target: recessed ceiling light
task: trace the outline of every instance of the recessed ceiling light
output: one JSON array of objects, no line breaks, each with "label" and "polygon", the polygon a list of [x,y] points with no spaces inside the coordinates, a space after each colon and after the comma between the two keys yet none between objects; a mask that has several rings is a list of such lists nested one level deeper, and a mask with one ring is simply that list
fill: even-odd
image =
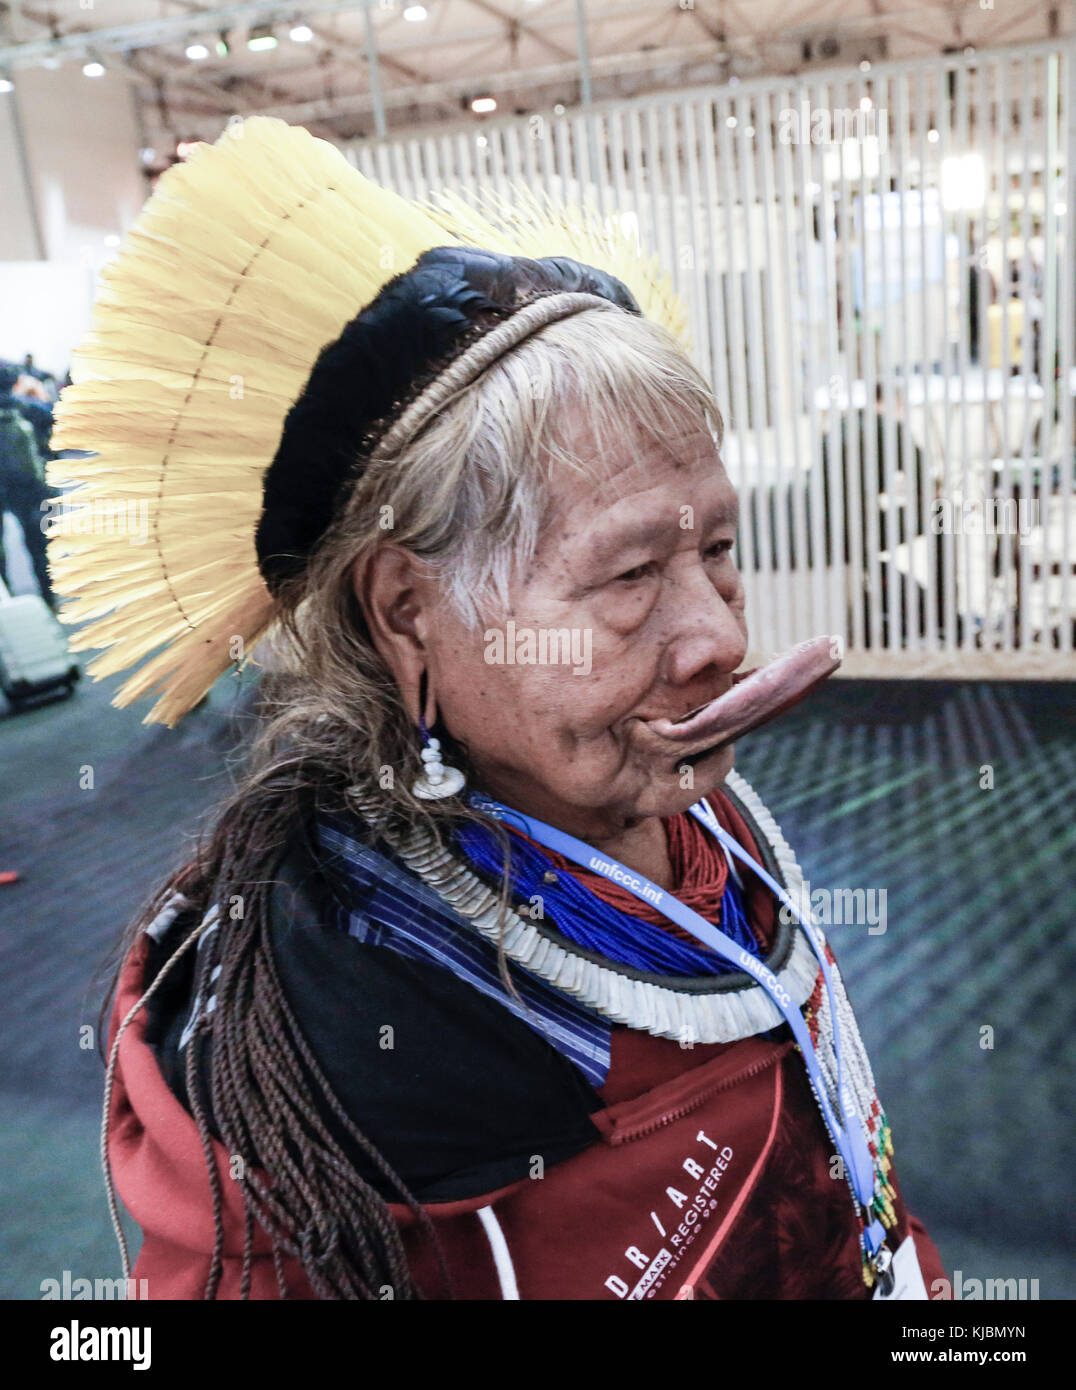
[{"label": "recessed ceiling light", "polygon": [[307,24],[296,24],[289,32],[289,38],[296,43],[306,43],[312,41],[314,37],[313,31]]},{"label": "recessed ceiling light", "polygon": [[497,104],[496,100],[492,96],[475,97],[471,103],[471,109],[476,113],[480,114],[489,113],[496,110]]},{"label": "recessed ceiling light", "polygon": [[416,23],[424,21],[428,18],[428,13],[426,9],[423,5],[418,4],[407,6],[403,12],[403,17],[405,21]]},{"label": "recessed ceiling light", "polygon": [[937,129],[932,128],[927,131],[927,139],[931,144],[936,143],[940,140],[940,135]]},{"label": "recessed ceiling light", "polygon": [[100,62],[93,61],[85,64],[82,69],[83,75],[91,78],[95,78],[103,76],[105,72],[104,66]]},{"label": "recessed ceiling light", "polygon": [[188,46],[185,51],[186,56],[189,60],[196,61],[207,59],[209,55],[209,51],[207,47],[199,42]]},{"label": "recessed ceiling light", "polygon": [[270,25],[253,26],[249,32],[247,43],[248,50],[256,52],[272,50],[277,46],[278,40]]},{"label": "recessed ceiling light", "polygon": [[8,93],[14,90],[14,84],[10,79],[4,78],[0,78],[0,93]]},{"label": "recessed ceiling light", "polygon": [[731,115],[726,118],[726,126],[731,129],[735,129],[738,123],[736,115]]}]

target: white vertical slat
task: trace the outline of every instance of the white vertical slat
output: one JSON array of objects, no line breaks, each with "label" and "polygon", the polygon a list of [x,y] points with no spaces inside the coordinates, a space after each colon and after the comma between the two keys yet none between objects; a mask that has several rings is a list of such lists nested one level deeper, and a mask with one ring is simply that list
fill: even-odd
[{"label": "white vertical slat", "polygon": [[[824,511],[824,523],[829,563],[823,557],[826,603],[826,630],[833,636],[846,637],[846,620],[840,594],[843,589],[843,550],[842,415],[850,408],[839,403],[842,390],[851,396],[851,379],[842,360],[838,335],[836,277],[835,212],[830,168],[824,156],[820,163],[819,226],[822,278],[822,302],[824,306],[823,370],[830,395],[826,450],[822,452],[822,476],[829,502]],[[835,94],[829,82],[822,82],[815,90],[816,109],[834,112]],[[834,581],[835,575],[840,577],[840,592]],[[838,380],[842,383],[836,391],[831,390]]]},{"label": "white vertical slat", "polygon": [[443,185],[436,143],[431,139],[427,138],[422,141],[421,150],[421,162],[426,186],[430,193],[439,188]]},{"label": "white vertical slat", "polygon": [[577,193],[569,186],[572,176],[572,164],[569,123],[565,116],[555,119],[554,128],[555,144],[553,153],[555,178],[558,178],[562,197],[567,200],[574,201]]},{"label": "white vertical slat", "polygon": [[[897,394],[892,346],[894,339],[892,326],[894,289],[889,251],[892,244],[889,197],[891,176],[888,142],[879,152],[879,193],[882,243],[880,257],[883,307],[881,342],[881,377],[883,385],[882,476],[884,480],[887,560],[883,569],[883,589],[888,616],[885,649],[890,652],[900,646],[901,579],[895,561],[896,520],[894,510],[896,459],[896,408]],[[879,106],[891,109],[888,77],[883,74],[876,79],[874,99]]]},{"label": "white vertical slat", "polygon": [[[759,211],[756,207],[756,159],[758,132],[753,120],[753,108],[750,96],[737,96],[735,108],[739,123],[736,130],[740,164],[739,186],[742,194],[745,259],[745,280],[748,333],[750,410],[754,436],[755,466],[750,490],[757,529],[758,595],[759,610],[756,623],[763,648],[773,650],[777,645],[774,617],[776,608],[772,565],[768,540],[768,494],[770,482],[766,436],[765,375],[765,346],[758,279],[757,249],[754,243],[754,222]],[[746,130],[755,127],[755,137],[749,137]]]},{"label": "white vertical slat", "polygon": [[525,182],[520,144],[521,139],[526,140],[526,127],[514,124],[505,128],[504,135],[504,148],[507,179],[510,185],[523,185]]},{"label": "white vertical slat", "polygon": [[687,204],[687,220],[685,232],[692,255],[691,269],[687,275],[688,287],[686,296],[694,345],[694,358],[700,370],[711,384],[715,382],[714,365],[711,355],[707,317],[706,274],[704,258],[704,240],[701,227],[702,198],[700,189],[695,105],[684,102],[681,111],[683,131],[684,174]]},{"label": "white vertical slat", "polygon": [[366,178],[377,179],[377,170],[373,152],[368,142],[361,142],[354,146],[358,169]]},{"label": "white vertical slat", "polygon": [[[973,248],[968,270],[977,282],[977,329],[979,344],[979,371],[983,386],[981,407],[983,494],[988,503],[999,496],[1003,479],[1002,474],[993,472],[987,299],[982,268],[983,252],[988,244],[992,146],[990,136],[991,92],[992,69],[986,61],[978,61],[972,75],[971,107],[974,114],[975,130],[974,148],[981,153],[984,163],[984,199],[974,218]],[[991,650],[999,650],[1003,643],[1004,620],[995,621],[995,592],[998,586],[1007,594],[1004,565],[1011,548],[1009,540],[1001,540],[995,550],[984,546],[981,559],[982,571],[980,582],[987,597],[986,612],[991,617],[982,638],[983,644]],[[995,556],[999,571],[997,584],[994,579]]]},{"label": "white vertical slat", "polygon": [[938,649],[937,596],[940,579],[936,563],[937,547],[931,525],[933,498],[937,469],[929,394],[934,353],[929,334],[929,305],[926,287],[926,269],[928,261],[927,225],[927,191],[933,191],[928,176],[928,151],[927,130],[930,124],[932,71],[921,67],[917,74],[915,107],[916,113],[919,200],[920,256],[924,285],[920,298],[920,368],[923,391],[923,430],[922,439],[923,485],[919,500],[919,534],[926,538],[926,565],[927,585],[924,645],[931,653]]},{"label": "white vertical slat", "polygon": [[[968,325],[969,221],[966,203],[962,198],[956,214],[958,292],[956,297],[958,337],[958,374],[960,413],[960,491],[963,498],[980,496],[979,480],[973,478],[970,467],[968,386],[969,382],[969,340]],[[960,642],[961,651],[974,645],[975,634],[973,616],[975,605],[971,580],[973,547],[964,536],[959,549],[962,560],[960,571],[965,617]],[[968,150],[968,86],[966,65],[958,62],[955,66],[955,106],[957,117],[956,154],[962,161]],[[961,183],[967,184],[961,171]]]},{"label": "white vertical slat", "polygon": [[586,116],[598,213],[604,218],[612,210],[609,205],[610,200],[611,174],[607,164],[609,152],[609,146],[606,117],[601,111],[589,110]]},{"label": "white vertical slat", "polygon": [[1061,283],[1059,296],[1061,341],[1059,358],[1061,394],[1060,429],[1060,478],[1058,502],[1062,515],[1060,551],[1057,557],[1061,567],[1060,643],[1062,651],[1069,652],[1073,646],[1073,624],[1076,618],[1073,600],[1072,572],[1076,550],[1076,537],[1073,533],[1073,468],[1076,461],[1076,332],[1076,165],[1076,35],[1074,31],[1062,59],[1062,78],[1059,84],[1063,97],[1065,144],[1065,174],[1061,203],[1066,209],[1062,230]]},{"label": "white vertical slat", "polygon": [[663,102],[661,106],[661,135],[658,143],[660,157],[664,160],[666,170],[665,187],[666,215],[669,231],[671,257],[670,266],[677,292],[683,296],[688,277],[684,273],[681,235],[679,225],[680,179],[679,156],[681,141],[676,126],[676,112],[671,102]]},{"label": "white vertical slat", "polygon": [[[740,462],[739,486],[742,491],[754,484],[748,461],[748,436],[749,418],[746,383],[746,352],[740,272],[742,261],[736,233],[739,222],[739,211],[734,191],[738,185],[727,119],[731,112],[727,95],[723,94],[725,100],[718,106],[718,166],[720,178],[720,194],[724,217],[724,233],[726,253],[725,294],[729,323],[730,381],[733,428]],[[753,538],[745,517],[741,516],[738,546],[749,628],[756,631],[761,620],[758,601],[758,577],[756,571]]]},{"label": "white vertical slat", "polygon": [[609,135],[612,183],[614,192],[614,212],[625,213],[628,209],[628,200],[626,184],[625,153],[623,126],[623,111],[618,108],[611,111],[609,115]]},{"label": "white vertical slat", "polygon": [[[858,418],[865,420],[865,428],[873,428],[873,414],[870,408],[857,418],[856,402],[852,399],[854,383],[859,378],[860,366],[858,361],[852,273],[853,267],[853,241],[849,206],[853,190],[842,141],[839,151],[838,239],[841,249],[841,294],[844,316],[843,362],[849,400],[847,438],[847,485],[843,499],[844,515],[849,537],[847,564],[847,593],[851,610],[851,646],[861,650],[865,641],[865,625],[863,620],[864,580],[863,557],[863,517],[861,439]],[[865,89],[862,81],[852,80],[840,89],[849,109],[855,109]],[[839,563],[844,566],[842,535]],[[859,151],[861,166],[864,161],[865,149]]]},{"label": "white vertical slat", "polygon": [[485,152],[488,159],[488,169],[487,180],[491,183],[500,198],[507,199],[508,193],[505,154],[503,142],[503,129],[499,126],[489,126],[485,131],[488,143]]},{"label": "white vertical slat", "polygon": [[[911,498],[917,491],[908,400],[913,379],[911,357],[909,314],[911,293],[907,275],[909,256],[907,165],[908,161],[908,74],[900,70],[892,79],[894,102],[892,127],[895,139],[894,181],[899,202],[900,294],[900,393],[902,402],[899,457],[895,460],[905,483],[897,510],[897,526],[889,540],[895,565],[902,533],[907,537],[908,565],[901,567],[901,584],[903,623],[897,625],[898,638],[902,628],[907,633],[903,643],[911,650],[919,649],[918,587],[912,567],[913,535]],[[925,293],[924,285],[920,283],[919,296]]]},{"label": "white vertical slat", "polygon": [[868,597],[867,616],[869,621],[870,641],[864,645],[873,650],[881,648],[882,574],[879,556],[880,540],[879,513],[879,459],[875,401],[878,378],[873,311],[869,308],[867,270],[871,257],[871,241],[877,239],[879,261],[884,251],[884,228],[880,225],[872,234],[869,224],[869,207],[882,206],[881,187],[878,174],[868,175],[866,161],[861,159],[858,189],[860,220],[861,258],[863,266],[865,331],[862,336],[864,402],[867,424],[864,431],[864,452],[861,471],[865,496],[863,507],[866,519],[865,552],[864,561],[868,576]]},{"label": "white vertical slat", "polygon": [[393,186],[406,198],[414,197],[409,172],[406,165],[403,146],[400,142],[393,142],[386,146],[392,175]]},{"label": "white vertical slat", "polygon": [[546,117],[537,113],[527,118],[520,131],[520,148],[523,170],[523,177],[532,192],[537,192],[540,186],[544,186],[539,173],[538,155],[539,145],[548,139],[548,122]]},{"label": "white vertical slat", "polygon": [[643,168],[643,154],[640,110],[634,105],[629,114],[630,166],[633,199],[638,221],[641,242],[650,250],[656,250],[653,222],[653,200],[649,172]]},{"label": "white vertical slat", "polygon": [[[942,495],[950,507],[953,502],[954,484],[953,480],[952,381],[951,321],[949,285],[949,221],[943,205],[941,213],[945,244],[945,297],[942,380],[944,420],[943,445]],[[952,527],[947,526],[943,532],[944,648],[949,652],[957,648],[957,602],[956,547]],[[936,107],[935,118],[939,136],[936,148],[938,153],[938,188],[942,189],[941,171],[950,152],[950,106],[948,94],[949,65],[939,62],[936,66]]]},{"label": "white vertical slat", "polygon": [[420,199],[427,197],[428,188],[422,168],[420,144],[417,140],[412,139],[407,142],[407,157],[410,179],[413,190],[413,197]]},{"label": "white vertical slat", "polygon": [[[1058,346],[1058,221],[1054,207],[1059,170],[1058,149],[1059,145],[1060,59],[1058,54],[1049,54],[1044,58],[1045,92],[1043,107],[1045,161],[1043,174],[1044,230],[1044,250],[1043,319],[1040,379],[1044,394],[1039,448],[1040,470],[1039,511],[1044,521],[1049,511],[1052,493],[1053,445],[1055,437],[1054,422],[1059,407],[1058,380],[1054,369]],[[1050,646],[1049,595],[1053,585],[1048,574],[1043,580],[1046,597],[1044,628],[1041,641],[1044,646]],[[1072,626],[1064,619],[1065,607],[1063,603],[1061,629]],[[1066,566],[1066,558],[1063,552],[1060,557],[1062,572]],[[1071,322],[1070,332],[1076,335],[1076,322]],[[1053,558],[1048,554],[1044,557],[1048,562]],[[1025,542],[1019,549],[1029,548]]]},{"label": "white vertical slat", "polygon": [[[1013,487],[1013,472],[1010,465],[1009,450],[1010,429],[1009,388],[1011,361],[1010,317],[1008,310],[1012,270],[1009,257],[1009,179],[1008,139],[1011,120],[1010,63],[1007,57],[998,63],[999,91],[998,135],[1000,170],[1000,215],[999,232],[1002,254],[1000,283],[998,287],[998,301],[1002,310],[1001,325],[1001,394],[1000,407],[1001,429],[1001,459],[1004,496],[1012,495]],[[1012,649],[1016,642],[1014,608],[1007,603],[1005,617],[1005,649]],[[1005,558],[1005,581],[1015,586],[1017,579],[1013,572],[1011,551]]]},{"label": "white vertical slat", "polygon": [[[811,623],[813,633],[829,632],[824,534],[824,508],[821,433],[817,396],[819,386],[829,381],[824,364],[817,360],[811,338],[815,325],[812,306],[817,304],[819,292],[815,279],[816,268],[813,195],[808,191],[808,185],[821,186],[821,161],[818,149],[809,138],[804,139],[801,133],[798,149],[799,194],[801,210],[800,249],[803,260],[803,280],[805,315],[804,339],[800,352],[805,352],[804,371],[809,423],[809,468],[808,472],[811,552],[813,562],[810,567]],[[808,85],[797,89],[797,100],[803,99],[811,109],[812,91]]]},{"label": "white vertical slat", "polygon": [[578,201],[582,204],[588,199],[590,187],[594,177],[591,167],[590,135],[588,127],[588,118],[585,112],[570,117],[570,129],[578,180],[579,180]]},{"label": "white vertical slat", "polygon": [[[1021,190],[1020,235],[1021,241],[1020,274],[1020,296],[1024,309],[1021,351],[1022,421],[1020,448],[1021,493],[1024,498],[1030,498],[1032,490],[1030,386],[1033,366],[1033,334],[1029,311],[1031,295],[1031,261],[1029,245],[1032,224],[1030,219],[1032,130],[1032,61],[1025,53],[1021,66],[1020,121]],[[1026,651],[1031,645],[1030,627],[1031,607],[1030,600],[1028,546],[1019,546],[1017,559],[1022,596],[1019,614],[1019,647]]]},{"label": "white vertical slat", "polygon": [[[807,533],[805,501],[805,485],[809,463],[803,456],[800,422],[813,388],[812,380],[804,380],[802,348],[798,353],[791,330],[784,335],[784,353],[788,398],[788,421],[791,432],[791,452],[792,473],[788,495],[791,500],[793,546],[796,565],[791,579],[795,633],[801,640],[813,634],[810,596],[804,576],[807,564]],[[806,305],[806,282],[802,296],[796,256],[797,229],[796,190],[791,141],[781,141],[777,151],[777,190],[780,203],[780,252],[788,304],[794,322],[796,306],[800,308],[802,321]],[[800,97],[797,91],[781,87],[777,96],[780,110],[793,111]],[[783,496],[778,502],[782,512],[786,512],[787,500]]]},{"label": "white vertical slat", "polygon": [[675,263],[675,239],[669,235],[668,208],[662,164],[662,143],[657,116],[657,109],[652,105],[647,109],[644,139],[645,157],[651,208],[650,212],[654,233],[654,241],[650,244],[657,248],[662,263],[676,284],[677,270]]},{"label": "white vertical slat", "polygon": [[774,125],[770,91],[758,91],[756,99],[755,122],[759,163],[760,213],[763,221],[763,265],[765,269],[762,287],[764,326],[761,343],[766,363],[768,426],[772,430],[773,448],[765,453],[772,462],[773,532],[771,545],[769,483],[759,513],[766,540],[762,550],[773,575],[774,604],[772,618],[776,646],[782,650],[796,641],[786,504],[788,481],[786,466],[787,433],[779,347],[789,327],[781,321],[791,300],[782,296],[782,314],[779,318],[775,288],[781,273],[776,222],[777,215],[773,163]]},{"label": "white vertical slat", "polygon": [[723,286],[723,268],[727,262],[728,253],[727,242],[720,250],[717,223],[718,196],[717,187],[717,157],[714,130],[715,121],[721,119],[714,99],[708,98],[700,105],[701,148],[704,212],[704,237],[709,335],[713,373],[711,380],[723,418],[726,437],[731,427],[730,419],[732,408],[731,383],[731,358],[726,340]]},{"label": "white vertical slat", "polygon": [[379,143],[375,150],[377,174],[378,181],[388,186],[395,188],[396,184],[395,174],[393,169],[388,146],[384,143]]}]

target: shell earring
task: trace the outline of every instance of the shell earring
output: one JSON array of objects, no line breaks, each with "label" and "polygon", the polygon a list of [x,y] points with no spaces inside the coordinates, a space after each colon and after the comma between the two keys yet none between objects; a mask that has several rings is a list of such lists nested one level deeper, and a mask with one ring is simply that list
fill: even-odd
[{"label": "shell earring", "polygon": [[423,773],[412,786],[412,793],[419,800],[439,800],[455,795],[464,787],[466,779],[462,771],[456,768],[444,765],[441,760],[441,745],[439,739],[429,736],[424,719],[420,723],[420,730],[424,745],[420,754],[423,764]]}]

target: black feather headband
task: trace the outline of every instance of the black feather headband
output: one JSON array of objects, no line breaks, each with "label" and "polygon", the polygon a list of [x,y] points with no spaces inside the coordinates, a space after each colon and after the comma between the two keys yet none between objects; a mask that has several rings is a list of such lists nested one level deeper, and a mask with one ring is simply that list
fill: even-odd
[{"label": "black feather headband", "polygon": [[262,510],[255,538],[259,568],[271,592],[301,573],[331,524],[342,497],[359,476],[371,449],[408,404],[463,351],[497,324],[537,298],[550,293],[583,292],[599,296],[636,315],[642,311],[628,288],[612,275],[561,256],[532,260],[469,247],[443,247],[428,249],[410,269],[393,278],[319,355],[304,390],[286,417],[279,446],[264,479]]}]

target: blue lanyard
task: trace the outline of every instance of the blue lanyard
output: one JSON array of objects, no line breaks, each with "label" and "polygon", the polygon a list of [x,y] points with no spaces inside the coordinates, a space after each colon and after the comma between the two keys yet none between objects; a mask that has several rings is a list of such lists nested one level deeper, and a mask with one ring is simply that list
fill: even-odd
[{"label": "blue lanyard", "polygon": [[[475,807],[509,823],[515,823],[535,841],[624,888],[686,930],[719,955],[753,976],[768,994],[789,1025],[801,1051],[822,1114],[850,1177],[853,1192],[862,1208],[869,1210],[874,1195],[875,1169],[854,1101],[845,1089],[840,1032],[834,998],[830,966],[812,921],[802,917],[795,903],[775,879],[721,827],[710,807],[701,801],[689,810],[718,840],[727,851],[752,869],[799,922],[820,965],[829,1000],[837,1064],[837,1090],[844,1117],[838,1118],[830,1102],[818,1058],[803,1016],[773,973],[762,962],[688,906],[641,874],[598,852],[584,842],[545,823],[476,793],[471,799]],[[885,1229],[877,1218],[865,1227],[864,1244],[872,1257],[884,1242]]]}]

